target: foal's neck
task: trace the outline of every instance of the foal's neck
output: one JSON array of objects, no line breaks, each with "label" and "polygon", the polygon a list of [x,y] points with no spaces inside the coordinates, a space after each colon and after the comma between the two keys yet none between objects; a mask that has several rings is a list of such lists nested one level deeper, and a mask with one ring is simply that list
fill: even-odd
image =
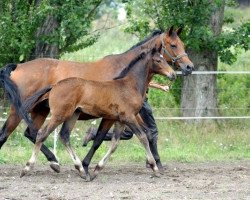
[{"label": "foal's neck", "polygon": [[135,84],[138,91],[142,96],[142,97],[145,95],[148,85],[149,80],[151,77],[149,70],[149,68],[151,64],[151,56],[149,59],[149,56],[147,56],[141,61],[140,61],[133,66],[124,79],[125,79],[130,82]]}]

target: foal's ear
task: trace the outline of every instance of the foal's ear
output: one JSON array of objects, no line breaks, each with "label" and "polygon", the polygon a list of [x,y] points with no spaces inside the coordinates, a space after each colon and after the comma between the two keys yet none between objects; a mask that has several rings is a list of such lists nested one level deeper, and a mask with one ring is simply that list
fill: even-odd
[{"label": "foal's ear", "polygon": [[183,29],[183,27],[181,27],[177,29],[176,32],[178,36],[180,35]]},{"label": "foal's ear", "polygon": [[168,31],[168,36],[171,36],[173,33],[174,26],[171,26],[169,30]]}]

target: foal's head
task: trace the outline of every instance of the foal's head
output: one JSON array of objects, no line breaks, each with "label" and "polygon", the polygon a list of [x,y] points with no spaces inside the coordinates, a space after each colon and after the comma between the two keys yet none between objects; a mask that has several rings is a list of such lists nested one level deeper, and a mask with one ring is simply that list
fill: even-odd
[{"label": "foal's head", "polygon": [[175,72],[169,65],[165,59],[160,53],[153,50],[152,53],[152,61],[153,63],[151,69],[150,69],[153,74],[158,74],[166,76],[172,81],[173,80],[176,78],[176,74]]},{"label": "foal's head", "polygon": [[181,33],[182,29],[180,28],[175,31],[174,30],[172,26],[167,32],[165,32],[161,39],[162,45],[162,52],[167,61],[172,62],[175,66],[175,64],[181,68],[183,75],[186,75],[191,74],[193,69],[194,69],[194,65],[190,60],[188,56],[185,52],[185,48],[183,43],[179,37],[180,33]]}]

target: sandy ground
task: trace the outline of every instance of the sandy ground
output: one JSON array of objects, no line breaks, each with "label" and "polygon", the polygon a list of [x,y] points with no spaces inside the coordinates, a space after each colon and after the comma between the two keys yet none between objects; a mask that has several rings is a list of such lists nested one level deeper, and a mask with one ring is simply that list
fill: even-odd
[{"label": "sandy ground", "polygon": [[0,165],[0,199],[17,200],[21,199],[30,200],[46,199],[47,200],[90,199],[169,199],[231,199],[250,199],[250,161],[239,161],[235,162],[214,162],[194,164],[170,163],[166,169],[164,175],[159,178],[150,178],[151,170],[144,168],[143,164],[139,165],[108,165],[94,181],[90,182],[86,182],[80,178],[72,166],[61,166],[61,173],[57,174],[50,170],[49,166],[36,166],[26,177],[18,178],[23,166],[7,165]]}]

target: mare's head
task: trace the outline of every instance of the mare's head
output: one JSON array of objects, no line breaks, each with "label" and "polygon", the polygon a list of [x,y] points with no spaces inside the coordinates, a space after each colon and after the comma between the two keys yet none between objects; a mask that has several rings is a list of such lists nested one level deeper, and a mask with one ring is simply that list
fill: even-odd
[{"label": "mare's head", "polygon": [[182,30],[181,28],[180,28],[175,31],[174,32],[173,26],[161,36],[162,48],[162,52],[165,58],[168,62],[172,62],[174,66],[175,64],[181,68],[183,75],[186,75],[191,74],[194,68],[194,65],[190,60],[188,56],[185,51],[184,45],[179,36]]},{"label": "mare's head", "polygon": [[159,74],[165,76],[167,76],[171,81],[176,79],[176,74],[174,70],[170,66],[164,58],[162,54],[153,49],[151,53],[152,55],[152,63],[150,71],[153,73],[151,74]]}]

